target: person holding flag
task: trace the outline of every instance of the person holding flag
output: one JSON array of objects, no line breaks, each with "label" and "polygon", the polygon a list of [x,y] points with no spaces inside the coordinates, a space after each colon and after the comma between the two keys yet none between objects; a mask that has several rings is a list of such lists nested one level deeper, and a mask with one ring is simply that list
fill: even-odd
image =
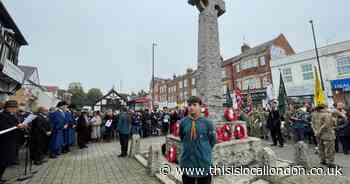
[{"label": "person holding flag", "polygon": [[323,88],[320,80],[318,74],[316,67],[315,68],[315,80],[314,97],[314,102],[315,106],[317,106],[321,104],[326,105],[327,105],[326,98],[324,94]]},{"label": "person holding flag", "polygon": [[335,134],[336,122],[333,118],[331,113],[327,111],[327,107],[326,100],[318,74],[316,67],[315,70],[315,79],[314,100],[316,108],[315,112],[312,115],[312,127],[315,133],[316,138],[319,143],[319,155],[321,162],[319,163],[333,169],[338,166],[334,164],[335,158],[335,142],[336,136]]},{"label": "person holding flag", "polygon": [[286,112],[286,106],[287,96],[285,87],[282,75],[282,73],[280,73],[280,82],[279,91],[278,102],[274,99],[270,105],[271,107],[268,117],[267,122],[267,127],[270,131],[273,142],[272,146],[277,146],[277,141],[279,142],[279,146],[283,148],[284,142],[281,130],[281,119],[282,115]]}]

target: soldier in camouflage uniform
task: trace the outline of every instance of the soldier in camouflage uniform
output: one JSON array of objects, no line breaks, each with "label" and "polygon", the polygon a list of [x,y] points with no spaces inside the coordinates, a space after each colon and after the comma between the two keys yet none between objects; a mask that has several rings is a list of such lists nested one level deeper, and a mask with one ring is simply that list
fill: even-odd
[{"label": "soldier in camouflage uniform", "polygon": [[261,121],[259,115],[260,114],[259,111],[258,111],[254,109],[254,110],[249,117],[248,125],[249,127],[249,135],[253,137],[261,137],[261,133],[260,128],[259,126]]},{"label": "soldier in camouflage uniform", "polygon": [[288,107],[288,111],[285,113],[284,118],[284,131],[282,132],[283,136],[289,140],[293,137],[292,131],[293,132],[292,126],[295,114],[295,109],[293,104],[289,104]]},{"label": "soldier in camouflage uniform", "polygon": [[266,122],[268,114],[269,113],[265,112],[263,108],[259,107],[257,110],[255,117],[256,132],[257,136],[255,137],[258,137],[262,139],[267,139],[268,135],[268,130],[266,130]]},{"label": "soldier in camouflage uniform", "polygon": [[262,127],[263,137],[264,139],[268,140],[269,136],[269,131],[267,127],[267,121],[269,113],[267,109],[265,107],[262,112],[263,123],[261,129]]},{"label": "soldier in camouflage uniform", "polygon": [[321,162],[322,165],[325,165],[329,167],[337,167],[334,163],[335,157],[335,131],[336,123],[330,112],[328,112],[325,105],[318,105],[320,106],[316,107],[316,111],[312,114],[312,127],[314,130],[316,136],[319,141],[319,155]]}]

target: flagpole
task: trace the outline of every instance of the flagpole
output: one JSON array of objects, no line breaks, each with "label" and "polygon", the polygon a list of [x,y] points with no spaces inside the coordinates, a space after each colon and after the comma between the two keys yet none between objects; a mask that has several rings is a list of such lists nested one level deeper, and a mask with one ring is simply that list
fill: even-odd
[{"label": "flagpole", "polygon": [[310,22],[312,29],[313,36],[315,49],[317,62],[318,63],[318,67],[320,75],[321,84],[322,88],[322,90],[325,90],[324,85],[323,77],[322,75],[320,62],[319,57],[319,53],[318,51],[316,37],[314,27],[313,20],[308,21]]}]

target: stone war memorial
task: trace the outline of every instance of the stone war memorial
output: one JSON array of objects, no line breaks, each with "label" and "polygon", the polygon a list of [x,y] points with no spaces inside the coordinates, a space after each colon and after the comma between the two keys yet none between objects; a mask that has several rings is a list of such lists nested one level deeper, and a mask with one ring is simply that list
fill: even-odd
[{"label": "stone war memorial", "polygon": [[[224,113],[222,87],[223,85],[221,77],[222,70],[221,65],[222,61],[220,51],[218,18],[225,13],[225,2],[222,0],[189,0],[188,3],[198,9],[199,13],[198,52],[198,85],[197,89],[199,97],[203,100],[203,104],[208,108],[208,118],[214,122],[217,130],[224,128],[224,133],[228,136],[223,142],[216,145],[214,149],[213,160],[215,165],[221,166],[224,165],[232,165],[237,166],[248,165],[257,160],[258,152],[261,148],[260,140],[258,139],[247,136],[246,126],[245,122],[235,121],[228,121],[223,118]],[[172,135],[166,136],[166,144],[167,152],[169,152],[171,147],[176,147],[177,157],[181,151],[180,141],[179,137]],[[237,137],[233,135],[233,131],[237,131],[237,128],[242,130],[243,137]]]},{"label": "stone war memorial", "polygon": [[[222,87],[223,85],[221,77],[222,71],[221,65],[222,59],[220,53],[219,31],[218,20],[226,11],[224,0],[188,0],[189,5],[193,6],[199,11],[198,26],[198,70],[199,74],[197,85],[198,96],[202,99],[203,103],[207,110],[207,117],[213,121],[216,128],[218,142],[215,146],[213,152],[213,166],[220,168],[230,167],[243,168],[258,168],[274,167],[285,168],[293,166],[308,169],[312,167],[307,161],[304,148],[303,146],[297,145],[295,155],[298,155],[294,161],[290,161],[279,159],[271,148],[263,146],[262,141],[258,138],[248,136],[246,122],[240,121],[235,121],[226,117]],[[177,175],[176,170],[178,161],[181,151],[181,143],[177,130],[165,138],[165,157],[161,156],[160,149],[154,146],[149,148],[147,152],[135,154],[136,159],[146,167],[148,168],[150,174],[154,175],[165,183],[181,183],[181,176]],[[329,182],[334,183],[350,183],[348,179],[336,177],[336,179],[321,177],[316,177],[284,175],[273,175],[265,174],[257,176],[251,175],[219,175],[214,177],[214,183],[251,184],[265,184],[274,183],[296,184],[303,183],[308,184]],[[164,165],[169,169],[169,173],[165,176],[160,174],[159,171]]]}]

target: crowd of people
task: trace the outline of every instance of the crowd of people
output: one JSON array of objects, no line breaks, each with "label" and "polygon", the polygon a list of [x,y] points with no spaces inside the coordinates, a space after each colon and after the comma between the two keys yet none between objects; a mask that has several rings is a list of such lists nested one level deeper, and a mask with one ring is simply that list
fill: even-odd
[{"label": "crowd of people", "polygon": [[93,142],[109,142],[115,139],[120,139],[121,149],[120,157],[124,157],[127,155],[128,141],[130,136],[136,134],[142,137],[167,135],[176,122],[186,116],[186,111],[182,110],[176,110],[170,111],[166,108],[155,112],[150,112],[149,110],[135,111],[130,109],[122,108],[118,111],[108,110],[104,112],[97,111],[91,112],[87,110],[78,110],[74,105],[70,105],[63,101],[58,103],[56,107],[48,109],[44,107],[40,107],[34,112],[27,112],[24,104],[19,104],[15,101],[11,100],[0,106],[0,131],[6,130],[10,128],[17,127],[15,130],[0,134],[0,148],[9,152],[0,152],[0,183],[5,181],[1,179],[5,170],[8,166],[18,164],[19,151],[25,145],[29,145],[30,155],[30,160],[36,165],[40,165],[48,160],[47,158],[55,159],[61,155],[70,152],[72,147],[77,145],[79,149],[84,149],[88,147],[88,143]]},{"label": "crowd of people", "polygon": [[350,151],[350,113],[345,110],[345,105],[342,103],[337,103],[330,107],[323,105],[313,107],[307,103],[300,105],[293,103],[289,103],[287,111],[281,114],[281,113],[278,109],[277,101],[273,101],[270,106],[270,109],[265,109],[261,108],[255,109],[251,114],[245,114],[248,126],[249,135],[259,137],[263,139],[271,139],[273,143],[272,146],[278,146],[283,147],[286,141],[295,142],[303,141],[315,147],[315,153],[319,154],[321,159],[321,164],[334,167],[334,153],[340,152],[340,148],[345,155],[349,155]]},{"label": "crowd of people", "polygon": [[[0,151],[0,183],[6,182],[1,179],[7,167],[18,163],[19,150],[26,142],[30,150],[30,159],[34,164],[39,165],[47,161],[46,156],[53,159],[71,151],[71,147],[77,145],[79,149],[86,149],[89,142],[109,142],[115,139],[119,139],[121,148],[119,157],[126,157],[128,148],[128,141],[131,135],[138,135],[142,137],[168,135],[178,122],[190,116],[191,108],[170,110],[166,107],[155,112],[147,110],[135,111],[130,109],[122,108],[118,111],[108,110],[104,112],[97,111],[91,112],[87,110],[77,110],[74,105],[70,105],[63,101],[58,103],[56,107],[51,108],[39,107],[36,112],[26,112],[23,105],[18,105],[16,101],[11,100],[2,105],[0,103],[0,132],[16,127],[16,129],[0,134],[0,148],[6,152]],[[343,154],[348,155],[350,150],[350,114],[345,111],[343,103],[336,103],[332,109],[322,105],[312,108],[307,102],[300,106],[290,103],[286,112],[281,114],[276,101],[271,101],[269,109],[258,108],[249,113],[241,112],[239,119],[247,122],[249,136],[259,137],[263,139],[271,139],[274,144],[270,145],[283,147],[286,140],[295,142],[304,141],[314,145],[323,165],[335,168],[334,159],[335,152],[340,152],[339,146],[341,145]],[[192,124],[198,119],[186,119],[193,122],[189,129],[195,129],[190,136],[196,136],[196,125]],[[181,137],[181,127],[185,125],[179,124]],[[196,97],[194,102],[201,102]]]}]

